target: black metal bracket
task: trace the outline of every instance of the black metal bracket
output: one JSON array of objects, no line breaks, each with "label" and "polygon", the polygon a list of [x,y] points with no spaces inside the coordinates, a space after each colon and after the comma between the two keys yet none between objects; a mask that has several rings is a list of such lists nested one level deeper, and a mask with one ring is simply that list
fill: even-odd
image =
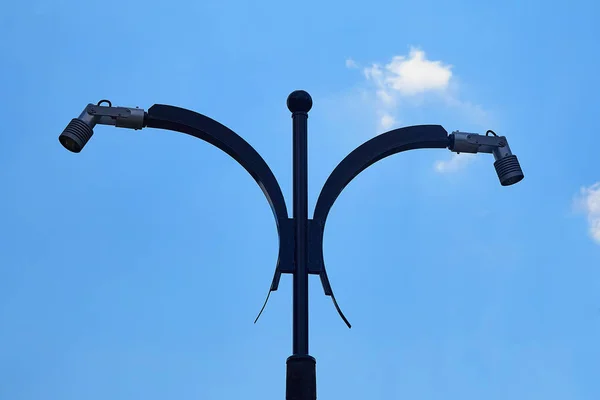
[{"label": "black metal bracket", "polygon": [[324,264],[323,259],[322,236],[323,228],[318,221],[309,218],[308,225],[308,246],[309,250],[308,261],[308,270],[309,274],[320,275],[323,271]]},{"label": "black metal bracket", "polygon": [[281,274],[293,274],[295,270],[294,261],[294,242],[295,238],[294,227],[294,221],[292,218],[288,218],[281,224],[280,231],[280,253],[279,266],[270,289],[273,291],[277,290]]}]

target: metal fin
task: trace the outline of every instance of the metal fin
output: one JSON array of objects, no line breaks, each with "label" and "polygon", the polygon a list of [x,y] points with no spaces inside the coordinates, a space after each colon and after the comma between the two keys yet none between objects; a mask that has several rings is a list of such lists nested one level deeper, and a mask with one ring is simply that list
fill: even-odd
[{"label": "metal fin", "polygon": [[351,328],[351,324],[350,323],[345,316],[338,305],[338,304],[332,292],[331,296],[334,305],[338,313],[349,329]]},{"label": "metal fin", "polygon": [[346,325],[351,329],[351,325],[341,310],[336,300],[331,287],[324,265],[323,264],[320,276],[321,280],[324,291],[326,295],[331,297],[336,310]]},{"label": "metal fin", "polygon": [[270,294],[272,291],[270,288],[269,290],[264,303],[261,309],[254,322],[255,325],[262,314],[268,302],[270,295]]}]

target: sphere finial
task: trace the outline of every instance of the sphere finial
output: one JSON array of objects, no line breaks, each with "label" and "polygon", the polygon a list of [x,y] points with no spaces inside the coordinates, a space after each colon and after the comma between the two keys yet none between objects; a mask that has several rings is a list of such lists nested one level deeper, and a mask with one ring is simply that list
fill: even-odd
[{"label": "sphere finial", "polygon": [[289,95],[287,101],[287,107],[292,113],[297,112],[308,112],[312,107],[312,99],[309,93],[303,90],[296,90]]}]

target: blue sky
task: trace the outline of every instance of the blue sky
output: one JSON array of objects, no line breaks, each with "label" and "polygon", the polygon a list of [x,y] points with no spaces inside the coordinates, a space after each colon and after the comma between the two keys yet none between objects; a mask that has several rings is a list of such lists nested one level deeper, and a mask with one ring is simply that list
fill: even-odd
[{"label": "blue sky", "polygon": [[446,150],[421,150],[390,157],[363,172],[342,193],[331,212],[325,235],[325,260],[334,292],[354,328],[347,330],[315,278],[311,280],[311,354],[316,357],[319,399],[599,399],[597,373],[600,357],[600,169],[596,133],[600,61],[597,52],[599,6],[594,1],[554,2],[398,1],[285,3],[224,1],[134,2],[105,1],[87,4],[68,0],[6,3],[0,16],[0,87],[2,91],[0,150],[0,400],[191,399],[284,399],[285,359],[291,352],[291,277],[285,276],[258,324],[252,325],[271,281],[277,255],[277,234],[270,209],[257,185],[235,161],[207,143],[170,132],[99,127],[81,154],[65,152],[56,137],[87,103],[109,98],[115,105],[148,107],[158,102],[200,111],[235,130],[261,153],[278,177],[291,210],[291,119],[284,100],[293,89],[306,89],[315,101],[309,119],[310,209],[329,173],[347,153],[385,128],[433,122],[451,130],[482,132],[490,128],[507,137],[527,176],[518,186],[500,187],[489,155],[455,158]]}]

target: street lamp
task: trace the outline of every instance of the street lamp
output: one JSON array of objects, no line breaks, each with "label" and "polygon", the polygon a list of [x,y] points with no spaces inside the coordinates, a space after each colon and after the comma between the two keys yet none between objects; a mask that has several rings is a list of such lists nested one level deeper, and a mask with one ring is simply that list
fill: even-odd
[{"label": "street lamp", "polygon": [[245,168],[260,186],[272,209],[277,226],[279,241],[279,255],[269,293],[278,289],[281,274],[293,274],[293,354],[287,359],[286,388],[286,400],[316,400],[316,360],[309,355],[308,298],[308,274],[319,275],[326,295],[331,297],[337,311],[348,327],[352,327],[336,302],[325,268],[323,256],[323,235],[327,216],[336,199],[349,182],[370,165],[393,154],[409,150],[425,148],[446,148],[457,153],[492,153],[495,159],[494,166],[501,184],[507,186],[518,183],[524,176],[516,156],[512,154],[506,138],[489,131],[484,135],[456,131],[449,134],[441,125],[418,125],[392,130],[375,137],[361,145],[344,158],[328,177],[318,198],[312,220],[308,215],[308,176],[307,121],[312,102],[311,96],[306,91],[294,91],[288,96],[287,105],[292,114],[293,130],[293,217],[289,218],[285,200],[278,182],[270,168],[256,150],[233,131],[212,119],[196,112],[168,105],[153,105],[147,112],[140,108],[114,107],[107,99],[95,104],[88,104],[79,117],[72,120],[59,137],[60,142],[68,151],[79,153],[93,135],[93,128],[98,124],[134,129],[155,128],[185,133],[210,143],[227,153]]}]

